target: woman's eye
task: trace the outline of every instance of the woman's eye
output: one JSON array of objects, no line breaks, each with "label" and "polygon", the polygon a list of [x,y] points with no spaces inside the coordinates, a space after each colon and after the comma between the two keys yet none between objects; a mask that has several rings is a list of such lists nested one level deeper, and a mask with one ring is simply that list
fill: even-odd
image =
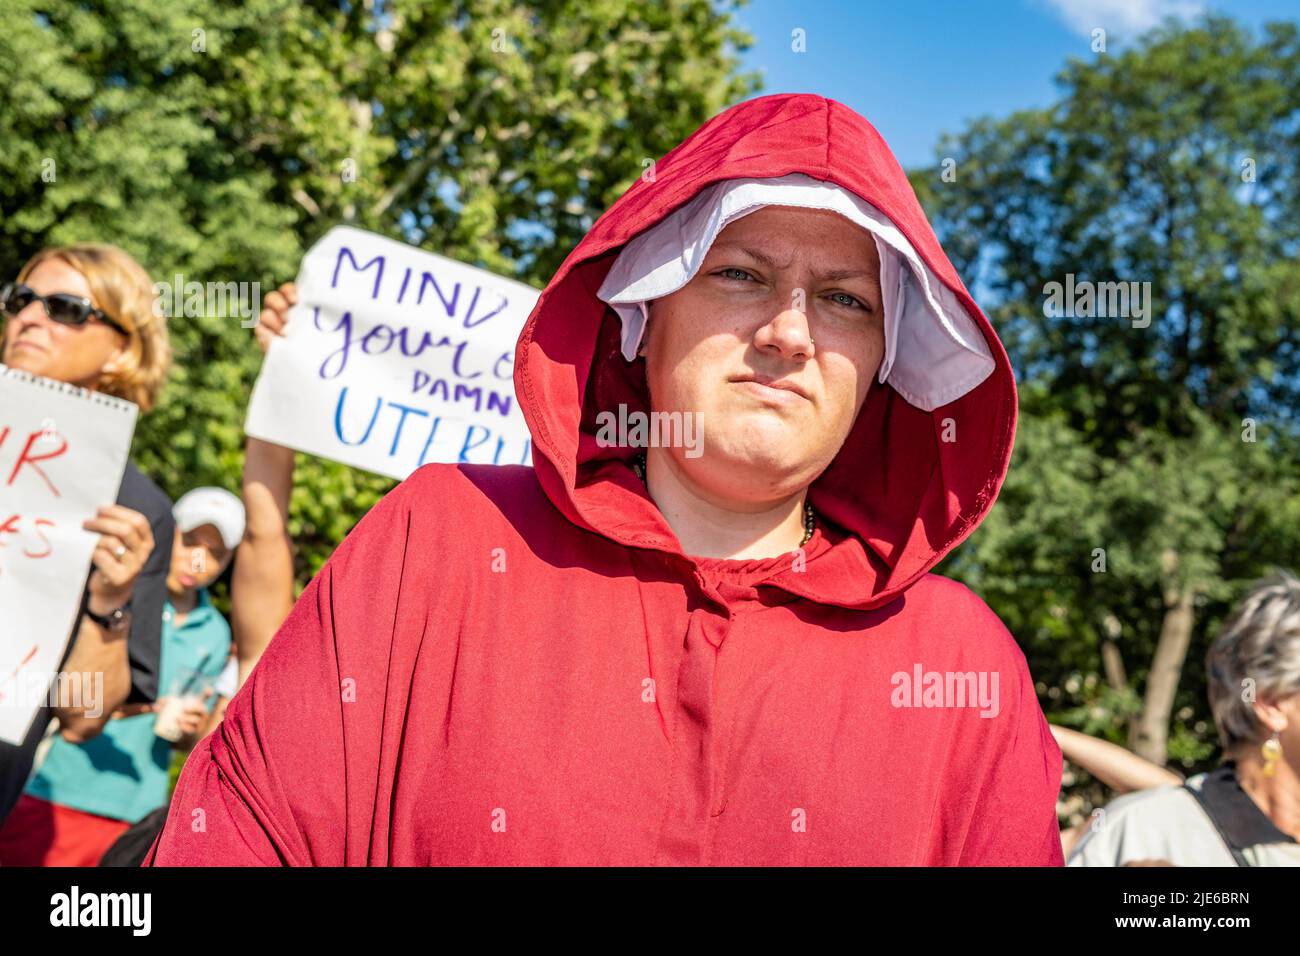
[{"label": "woman's eye", "polygon": [[838,304],[864,309],[868,308],[855,297],[847,293],[839,292],[831,294],[830,298]]},{"label": "woman's eye", "polygon": [[742,269],[734,267],[728,267],[720,270],[717,274],[726,278],[748,279],[752,278],[751,274]]}]

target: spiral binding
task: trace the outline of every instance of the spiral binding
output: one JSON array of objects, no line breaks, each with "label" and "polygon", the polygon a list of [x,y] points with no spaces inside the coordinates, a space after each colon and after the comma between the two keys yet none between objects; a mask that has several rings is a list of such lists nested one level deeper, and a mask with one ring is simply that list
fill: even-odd
[{"label": "spiral binding", "polygon": [[0,378],[10,379],[34,385],[72,397],[89,401],[94,404],[108,407],[128,413],[137,407],[127,400],[86,389],[72,384],[51,379],[0,364]]}]

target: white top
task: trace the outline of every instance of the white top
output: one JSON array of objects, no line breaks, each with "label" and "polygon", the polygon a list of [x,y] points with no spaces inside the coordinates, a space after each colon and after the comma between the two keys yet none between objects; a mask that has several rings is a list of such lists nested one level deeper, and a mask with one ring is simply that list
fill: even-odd
[{"label": "white top", "polygon": [[[1237,866],[1226,839],[1237,845],[1250,866],[1300,866],[1300,845],[1276,828],[1269,819],[1240,787],[1218,772],[1211,786],[1218,790],[1225,823],[1226,841],[1194,796],[1181,786],[1166,786],[1136,791],[1117,798],[1100,811],[1069,857],[1068,866],[1120,866],[1135,860],[1163,860],[1178,866]],[[1188,784],[1203,793],[1209,773],[1190,777]]]},{"label": "white top", "polygon": [[214,684],[214,692],[217,696],[229,699],[234,696],[238,688],[238,660],[232,654]]},{"label": "white top", "polygon": [[853,193],[833,184],[798,173],[771,179],[730,179],[713,184],[657,224],[626,243],[596,294],[615,309],[623,322],[622,351],[625,360],[633,361],[645,326],[650,301],[681,289],[696,274],[717,235],[729,223],[767,205],[825,209],[839,213],[874,236],[880,260],[880,281],[884,312],[885,354],[878,372],[880,382],[887,382],[909,403],[927,412],[957,399],[984,381],[996,368],[991,352],[974,319],[923,261],[909,241],[888,217]]}]

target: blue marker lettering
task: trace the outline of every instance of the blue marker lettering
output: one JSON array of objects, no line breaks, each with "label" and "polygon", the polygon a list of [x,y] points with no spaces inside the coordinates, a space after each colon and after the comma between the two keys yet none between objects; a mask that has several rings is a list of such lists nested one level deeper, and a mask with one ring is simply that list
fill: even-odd
[{"label": "blue marker lettering", "polygon": [[336,406],[335,423],[336,436],[341,443],[354,446],[364,444],[368,439],[377,419],[382,403],[382,398],[376,398],[375,408],[370,421],[361,440],[354,442],[349,442],[343,437],[342,428],[342,422],[343,408],[348,390],[347,385],[341,388],[338,402]]}]

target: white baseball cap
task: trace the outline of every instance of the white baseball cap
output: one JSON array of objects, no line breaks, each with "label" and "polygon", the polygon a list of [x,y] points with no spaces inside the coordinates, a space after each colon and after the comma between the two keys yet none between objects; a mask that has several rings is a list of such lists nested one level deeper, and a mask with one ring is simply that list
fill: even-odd
[{"label": "white baseball cap", "polygon": [[796,172],[779,178],[726,180],[713,184],[653,227],[639,234],[623,247],[596,295],[616,310],[622,321],[622,354],[629,362],[635,358],[648,316],[648,302],[681,289],[695,276],[718,233],[730,222],[767,205],[825,209],[838,213],[873,235],[881,261],[880,282],[884,311],[885,354],[879,369],[879,381],[888,383],[909,403],[927,412],[957,399],[983,382],[996,368],[989,348],[977,325],[949,288],[926,266],[910,242],[887,216],[849,190]]},{"label": "white baseball cap", "polygon": [[206,524],[211,524],[217,528],[226,547],[232,550],[236,548],[242,538],[245,526],[245,508],[239,497],[224,489],[216,487],[200,487],[187,492],[174,504],[173,515],[179,529],[184,533]]}]

